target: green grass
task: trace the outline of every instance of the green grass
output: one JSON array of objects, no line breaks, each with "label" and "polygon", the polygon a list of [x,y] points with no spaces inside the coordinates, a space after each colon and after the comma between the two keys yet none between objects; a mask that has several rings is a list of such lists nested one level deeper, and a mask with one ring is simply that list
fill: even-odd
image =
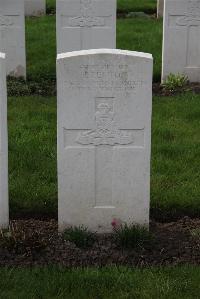
[{"label": "green grass", "polygon": [[17,215],[18,213],[26,215],[29,213],[48,215],[49,212],[52,215],[56,214],[57,208],[57,191],[56,168],[56,104],[55,99],[50,98],[26,97],[21,98],[10,98],[8,105],[9,142],[9,166],[10,172],[9,176],[10,196],[10,202],[11,214]]},{"label": "green grass", "polygon": [[47,9],[47,13],[55,13],[56,11],[56,0],[46,0]]},{"label": "green grass", "polygon": [[28,79],[37,82],[46,79],[56,79],[56,33],[55,16],[46,16],[38,18],[28,18],[26,21],[26,35],[27,65]]},{"label": "green grass", "polygon": [[184,213],[188,215],[199,215],[200,211],[199,207],[200,203],[200,174],[199,170],[200,160],[200,140],[199,136],[200,116],[200,96],[195,96],[190,93],[175,97],[161,98],[155,98],[153,108],[153,122],[152,133],[153,137],[152,150],[152,162],[151,207],[161,213],[161,217],[166,213],[175,214],[180,213]]},{"label": "green grass", "polygon": [[25,299],[27,298],[34,299],[38,298],[49,299],[130,299],[198,299],[200,292],[200,267],[184,266],[186,267],[162,268],[146,269],[142,270],[136,269],[121,268],[85,269],[68,270],[61,268],[43,268],[21,269],[10,269],[6,268],[0,270],[0,288],[1,298],[7,298],[12,299],[16,298]]},{"label": "green grass", "polygon": [[144,248],[148,245],[152,243],[153,239],[153,237],[147,228],[140,225],[133,225],[135,224],[127,225],[126,223],[121,225],[119,226],[121,227],[113,226],[114,230],[114,236],[116,244],[120,247],[125,249],[132,248]]},{"label": "green grass", "polygon": [[[117,1],[118,5],[118,10],[122,12],[137,11],[141,11],[145,12],[152,13],[156,11],[156,0],[119,0]],[[55,12],[55,6],[56,0],[47,0],[47,12]]]},{"label": "green grass", "polygon": [[162,21],[157,19],[135,18],[129,19],[119,19],[117,23],[117,48],[135,51],[147,52],[152,54],[154,59],[154,81],[160,81],[161,72],[162,56]]},{"label": "green grass", "polygon": [[156,7],[157,3],[156,0],[119,0],[117,1],[118,5],[118,11],[126,12],[135,11],[133,12],[140,11],[148,13],[155,13],[156,11]]},{"label": "green grass", "polygon": [[96,234],[92,232],[89,231],[88,228],[87,228],[83,226],[76,226],[74,227],[70,227],[66,229],[63,233],[63,236],[64,240],[72,242],[78,247],[81,248],[87,248],[91,247],[94,243],[96,239]]},{"label": "green grass", "polygon": [[[47,17],[35,18],[28,18],[26,24],[26,34],[27,56],[27,65],[28,79],[37,82],[42,80],[55,79],[56,77],[56,66],[55,62],[56,58],[56,45],[55,22],[55,16],[45,16]],[[117,23],[117,48],[152,53],[154,58],[154,78],[156,81],[160,80],[161,68],[162,33],[162,21],[157,19],[135,18],[130,19],[119,19]]]},{"label": "green grass", "polygon": [[[151,207],[154,211],[154,214],[164,217],[164,215],[181,213],[196,215],[200,213],[200,174],[199,170],[200,160],[200,141],[199,137],[200,115],[200,96],[189,94],[173,97],[155,97],[153,104],[153,121],[152,132],[153,138],[152,149]],[[57,212],[57,189],[56,166],[56,103],[55,98],[33,97],[14,98],[14,97],[9,100],[8,110],[9,136],[9,161],[10,205],[12,216],[22,212],[25,214],[30,213],[55,215]]]}]

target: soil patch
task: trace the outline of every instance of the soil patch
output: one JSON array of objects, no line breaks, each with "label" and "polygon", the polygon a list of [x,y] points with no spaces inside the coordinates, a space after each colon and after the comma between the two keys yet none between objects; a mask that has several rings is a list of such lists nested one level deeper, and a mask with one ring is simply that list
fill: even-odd
[{"label": "soil patch", "polygon": [[15,241],[5,243],[5,237],[2,242],[0,237],[0,266],[26,266],[56,264],[68,267],[75,267],[116,265],[140,266],[138,267],[149,266],[171,265],[186,264],[193,264],[200,265],[200,219],[192,219],[188,217],[184,217],[178,221],[167,223],[161,223],[152,221],[150,225],[150,230],[153,235],[153,241],[144,248],[131,249],[127,250],[118,247],[113,236],[114,235],[99,235],[91,248],[85,249],[77,248],[75,244],[64,240],[57,232],[57,220],[42,221],[38,220],[15,220],[11,221],[11,225],[15,227]]}]

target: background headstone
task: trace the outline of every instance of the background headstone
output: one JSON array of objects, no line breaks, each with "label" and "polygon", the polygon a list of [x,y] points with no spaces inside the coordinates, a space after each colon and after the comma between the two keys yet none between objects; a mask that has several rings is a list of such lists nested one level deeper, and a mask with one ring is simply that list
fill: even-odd
[{"label": "background headstone", "polygon": [[6,76],[6,71],[5,54],[0,53],[0,228],[4,228],[8,227],[9,221],[8,195],[8,147],[7,126],[7,99]]},{"label": "background headstone", "polygon": [[46,0],[25,0],[25,15],[28,16],[37,16],[44,15],[46,12]]},{"label": "background headstone", "polygon": [[24,0],[0,0],[0,27],[1,43],[0,48],[1,52],[6,53],[6,62],[7,74],[12,76],[19,77],[26,77],[26,64],[25,41],[25,27],[24,4]]},{"label": "background headstone", "polygon": [[116,0],[58,0],[57,3],[57,52],[60,53],[71,51],[81,50],[85,49],[108,48],[116,48]]},{"label": "background headstone", "polygon": [[157,0],[157,15],[158,19],[159,17],[163,17],[164,9],[164,0]]},{"label": "background headstone", "polygon": [[100,49],[67,53],[58,55],[57,65],[58,91],[58,172],[59,206],[59,227],[62,231],[67,225],[84,225],[92,230],[100,232],[110,232],[112,228],[111,222],[124,223],[134,223],[149,226],[150,171],[151,127],[152,87],[152,55],[143,53],[124,51],[118,50]]},{"label": "background headstone", "polygon": [[164,26],[163,49],[163,59],[162,80],[165,80],[167,76],[171,73],[175,74],[179,73],[187,75],[191,82],[200,82],[200,0],[165,0]]}]

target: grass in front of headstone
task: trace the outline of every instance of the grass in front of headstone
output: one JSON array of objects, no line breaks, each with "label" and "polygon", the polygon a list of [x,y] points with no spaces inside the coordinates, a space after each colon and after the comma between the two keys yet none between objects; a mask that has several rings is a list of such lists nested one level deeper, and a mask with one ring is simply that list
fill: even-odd
[{"label": "grass in front of headstone", "polygon": [[[151,192],[151,202],[152,216],[156,216],[157,219],[170,219],[173,217],[187,215],[198,216],[200,212],[199,198],[200,190],[199,180],[200,150],[199,128],[200,110],[200,95],[193,95],[192,92],[178,96],[170,97],[155,97],[153,102],[152,149]],[[16,217],[17,214],[28,216],[31,214],[52,216],[57,214],[57,189],[56,154],[56,102],[55,98],[41,97],[13,97],[9,99],[8,110],[9,138],[9,171],[10,203],[11,215]]]},{"label": "grass in front of headstone", "polygon": [[[155,13],[156,11],[156,0],[118,0],[117,3],[119,12],[126,12],[135,11],[133,12],[139,11],[149,13]],[[47,13],[50,14],[55,13],[56,9],[55,10],[56,4],[56,0],[47,0]]]},{"label": "grass in front of headstone", "polygon": [[[27,83],[20,81],[13,80],[9,81],[9,87],[8,89],[9,95],[29,95],[33,94],[44,95],[55,95],[56,69],[56,51],[55,16],[44,16],[40,18],[27,18],[26,23],[26,36],[27,58],[27,75],[28,80]],[[154,18],[143,18],[135,17],[137,18],[123,19],[119,19],[117,23],[117,48],[152,53],[154,58],[154,80],[159,81],[161,72],[161,59],[162,37],[162,22]]]},{"label": "grass in front of headstone", "polygon": [[148,299],[157,298],[162,299],[166,298],[187,299],[199,298],[200,288],[199,279],[200,281],[200,268],[192,266],[140,269],[134,269],[123,267],[90,268],[82,269],[74,269],[70,270],[60,267],[34,267],[30,269],[10,268],[1,268],[0,273],[0,288],[1,298],[15,299],[13,298],[27,299],[27,293],[29,298],[56,298],[79,299],[135,299],[133,298],[142,299],[146,298]]},{"label": "grass in front of headstone", "polygon": [[83,226],[78,226],[76,227],[70,227],[64,230],[62,237],[63,235],[64,240],[74,243],[77,247],[82,248],[87,248],[91,247],[94,243],[96,238],[96,234],[88,230],[89,229]]},{"label": "grass in front of headstone", "polygon": [[132,224],[131,225],[123,224],[119,227],[114,228],[114,238],[117,245],[123,248],[136,248],[141,249],[149,245],[151,245],[152,240],[153,242],[153,237],[146,227],[141,226]]},{"label": "grass in front of headstone", "polygon": [[[130,249],[134,248],[139,249],[145,248],[147,246],[152,246],[153,236],[146,227],[133,224],[129,225],[125,223],[118,226],[113,226],[113,233],[109,235],[111,240],[112,239],[119,248]],[[62,235],[64,240],[74,243],[77,247],[85,249],[93,246],[93,245],[97,239],[97,233],[90,231],[87,227],[81,226],[68,227],[70,228],[65,229]]]}]

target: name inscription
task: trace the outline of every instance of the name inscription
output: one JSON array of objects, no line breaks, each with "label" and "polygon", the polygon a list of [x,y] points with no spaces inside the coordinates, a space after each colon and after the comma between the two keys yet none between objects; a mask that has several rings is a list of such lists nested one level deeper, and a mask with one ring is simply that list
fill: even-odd
[{"label": "name inscription", "polygon": [[[116,65],[107,64],[103,65],[81,65],[78,70],[74,70],[74,76],[71,76],[65,83],[69,89],[89,89],[87,90],[95,89],[101,89],[109,91],[110,90],[118,90],[130,91],[147,84],[147,82],[143,80],[134,80],[135,74],[129,70],[129,65]],[[66,67],[65,69],[66,73],[72,73],[72,70],[70,70]]]}]

